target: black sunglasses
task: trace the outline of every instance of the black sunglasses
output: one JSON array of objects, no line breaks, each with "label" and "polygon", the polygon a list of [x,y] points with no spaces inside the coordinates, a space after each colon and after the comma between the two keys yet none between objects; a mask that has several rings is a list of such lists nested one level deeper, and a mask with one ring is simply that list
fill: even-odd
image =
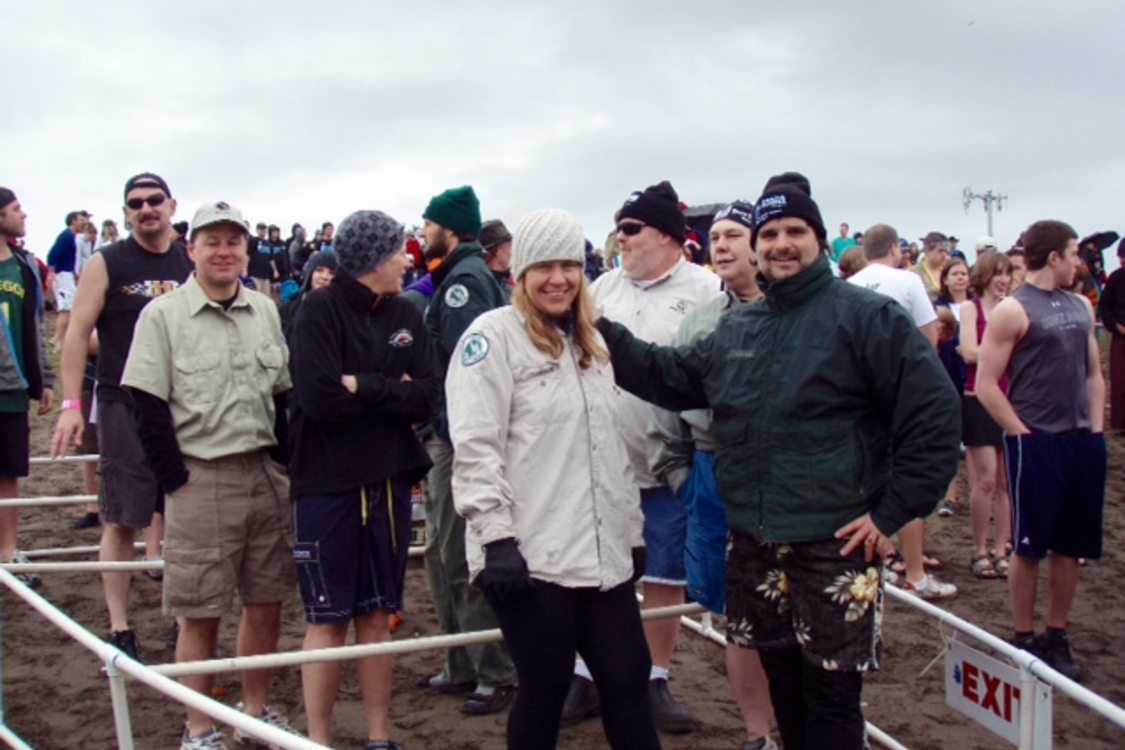
[{"label": "black sunglasses", "polygon": [[143,198],[134,198],[126,201],[126,206],[132,210],[140,210],[145,203],[150,207],[156,208],[165,202],[166,198],[163,193],[157,193]]},{"label": "black sunglasses", "polygon": [[621,233],[627,236],[636,236],[645,228],[646,224],[637,222],[631,222],[627,223],[621,223],[617,225],[616,230]]}]

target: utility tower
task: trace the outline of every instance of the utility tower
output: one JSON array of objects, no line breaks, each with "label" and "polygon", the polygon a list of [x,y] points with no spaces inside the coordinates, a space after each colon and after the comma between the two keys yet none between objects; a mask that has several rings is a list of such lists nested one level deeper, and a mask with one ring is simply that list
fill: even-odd
[{"label": "utility tower", "polygon": [[967,214],[973,200],[981,200],[987,215],[987,235],[994,237],[993,226],[993,220],[994,210],[1001,211],[1008,200],[1008,196],[989,190],[982,194],[972,192],[971,187],[964,187],[962,196],[963,208]]}]

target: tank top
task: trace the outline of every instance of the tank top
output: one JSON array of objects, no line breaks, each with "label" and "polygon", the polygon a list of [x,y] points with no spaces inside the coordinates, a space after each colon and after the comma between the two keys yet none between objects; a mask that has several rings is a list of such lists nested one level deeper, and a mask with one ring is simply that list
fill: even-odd
[{"label": "tank top", "polygon": [[167,253],[157,254],[146,250],[130,237],[99,250],[106,265],[108,284],[104,305],[96,324],[99,344],[99,353],[97,363],[98,398],[105,401],[127,401],[128,397],[119,384],[131,344],[135,325],[141,311],[152,298],[176,289],[192,274],[193,266],[185,246],[175,241]]},{"label": "tank top", "polygon": [[1035,432],[1058,434],[1091,427],[1087,386],[1087,344],[1092,321],[1086,307],[1077,295],[1059,290],[1046,291],[1025,282],[1012,295],[1023,307],[1029,321],[1027,333],[1015,346],[1009,366],[1010,384],[1009,399],[1021,421]]},{"label": "tank top", "polygon": [[[974,297],[972,301],[976,310],[976,328],[978,351],[983,338],[987,323],[981,299]],[[966,374],[964,386],[964,392],[975,392],[975,381],[977,369],[977,363],[966,363]],[[1001,376],[998,384],[1001,391],[1007,394],[1010,383],[1009,377],[1007,373]]]}]

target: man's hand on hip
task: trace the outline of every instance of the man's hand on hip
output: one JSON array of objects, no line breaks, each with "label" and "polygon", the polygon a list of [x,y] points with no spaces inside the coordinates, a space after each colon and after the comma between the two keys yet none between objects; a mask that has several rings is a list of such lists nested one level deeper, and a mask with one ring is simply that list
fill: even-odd
[{"label": "man's hand on hip", "polygon": [[885,557],[894,553],[894,546],[890,539],[878,529],[871,518],[870,512],[844,525],[835,532],[835,538],[840,539],[849,539],[839,554],[843,557],[847,557],[860,547],[864,549],[864,560],[871,562],[874,556]]}]

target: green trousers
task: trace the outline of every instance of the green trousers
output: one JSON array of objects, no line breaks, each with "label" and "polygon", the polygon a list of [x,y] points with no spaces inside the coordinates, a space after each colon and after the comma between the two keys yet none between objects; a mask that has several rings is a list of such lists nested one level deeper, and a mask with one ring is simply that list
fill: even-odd
[{"label": "green trousers", "polygon": [[[434,464],[427,477],[425,496],[426,524],[425,564],[428,581],[442,632],[447,634],[480,631],[499,627],[496,616],[481,592],[470,585],[465,545],[466,522],[454,510],[451,484],[453,451],[451,445],[441,437],[433,436],[424,444]],[[455,683],[474,682],[491,686],[516,684],[516,673],[506,646],[501,642],[448,649],[443,675],[444,680]]]}]

